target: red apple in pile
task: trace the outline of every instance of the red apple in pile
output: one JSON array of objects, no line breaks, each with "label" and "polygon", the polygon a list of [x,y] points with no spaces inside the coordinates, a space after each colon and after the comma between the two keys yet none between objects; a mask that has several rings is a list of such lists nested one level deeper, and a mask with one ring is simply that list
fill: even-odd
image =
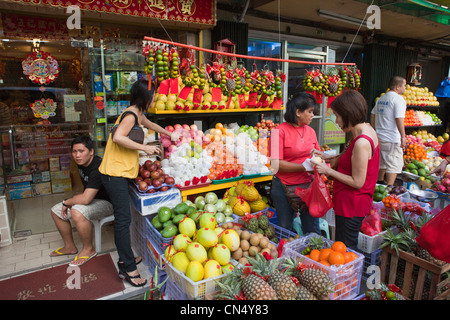
[{"label": "red apple in pile", "polygon": [[[171,185],[175,184],[174,178],[164,173],[163,169],[161,167],[161,162],[157,160],[155,161],[150,160],[146,160],[144,164],[139,166],[139,172],[138,176],[134,180],[140,191],[149,193],[153,193],[157,191],[166,191],[170,188],[167,186],[163,186],[163,184]],[[160,190],[156,190],[157,187]]]}]

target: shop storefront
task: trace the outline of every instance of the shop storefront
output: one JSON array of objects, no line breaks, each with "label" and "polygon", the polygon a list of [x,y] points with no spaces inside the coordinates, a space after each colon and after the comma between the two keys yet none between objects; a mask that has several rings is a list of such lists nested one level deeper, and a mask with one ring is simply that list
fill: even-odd
[{"label": "shop storefront", "polygon": [[[215,1],[206,1],[162,3],[149,1],[144,4],[135,0],[110,4],[106,1],[99,7],[98,2],[74,1],[61,2],[56,6],[49,2],[35,4],[24,1],[13,1],[1,4],[2,35],[0,39],[0,103],[2,116],[0,122],[1,145],[0,172],[0,194],[5,195],[7,200],[17,200],[72,191],[78,187],[77,172],[70,155],[70,143],[76,135],[90,135],[96,142],[96,153],[102,156],[111,124],[129,103],[129,88],[133,82],[145,76],[142,42],[144,36],[151,36],[198,45],[200,30],[213,28],[215,21]],[[71,11],[65,9],[71,4],[82,11]]]}]

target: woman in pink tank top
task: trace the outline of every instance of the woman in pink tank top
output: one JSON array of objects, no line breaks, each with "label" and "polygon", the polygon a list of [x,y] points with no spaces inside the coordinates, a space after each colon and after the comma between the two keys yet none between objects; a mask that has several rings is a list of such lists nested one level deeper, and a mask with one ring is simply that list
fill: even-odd
[{"label": "woman in pink tank top", "polygon": [[364,217],[369,214],[372,204],[372,199],[378,175],[380,154],[377,134],[370,124],[366,122],[368,111],[367,104],[364,98],[359,92],[352,90],[346,90],[331,103],[331,108],[336,116],[336,122],[345,133],[351,133],[351,139],[348,147],[339,156],[329,156],[317,150],[312,151],[312,155],[317,155],[331,164],[331,168],[324,163],[315,166],[319,173],[328,175],[334,179],[333,192],[333,201],[336,225],[336,241],[343,241],[349,249],[357,249],[359,231]]}]

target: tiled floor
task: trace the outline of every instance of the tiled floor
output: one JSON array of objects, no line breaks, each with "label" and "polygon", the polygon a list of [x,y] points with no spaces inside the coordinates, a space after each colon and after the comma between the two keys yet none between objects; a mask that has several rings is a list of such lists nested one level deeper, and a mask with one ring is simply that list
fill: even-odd
[{"label": "tiled floor", "polygon": [[[50,208],[56,203],[69,196],[66,194],[59,194],[32,198],[13,202],[15,215],[15,224],[13,229],[17,235],[32,233],[31,234],[14,238],[13,244],[6,246],[0,248],[0,280],[39,270],[57,265],[68,263],[75,257],[73,256],[50,257],[49,254],[54,250],[63,246],[63,242],[50,215]],[[118,261],[118,257],[114,243],[113,224],[109,223],[102,226],[102,248],[100,253],[110,253],[114,261]],[[139,288],[135,288],[125,282],[126,290],[113,296],[104,297],[104,299],[127,299],[141,294],[149,287]],[[148,270],[147,266],[142,263],[137,267],[143,277],[150,279],[151,275]],[[80,250],[81,248],[81,240],[75,228],[73,231],[74,239]]]}]

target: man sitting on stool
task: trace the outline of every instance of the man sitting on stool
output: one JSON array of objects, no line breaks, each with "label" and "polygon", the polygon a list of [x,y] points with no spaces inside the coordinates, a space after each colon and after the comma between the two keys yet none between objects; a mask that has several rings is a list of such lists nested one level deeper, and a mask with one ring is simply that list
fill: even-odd
[{"label": "man sitting on stool", "polygon": [[74,223],[82,241],[83,248],[69,265],[79,267],[97,255],[92,242],[92,226],[90,220],[99,220],[105,217],[113,214],[113,208],[108,196],[101,182],[100,174],[98,168],[102,160],[99,156],[94,155],[94,143],[90,137],[80,136],[73,140],[71,146],[73,159],[77,163],[81,179],[84,189],[83,193],[74,196],[70,198],[66,199],[52,207],[51,212],[52,217],[64,242],[64,246],[52,252],[49,256],[73,255],[78,253],[78,251],[73,239],[71,224],[69,220],[71,218]]}]

